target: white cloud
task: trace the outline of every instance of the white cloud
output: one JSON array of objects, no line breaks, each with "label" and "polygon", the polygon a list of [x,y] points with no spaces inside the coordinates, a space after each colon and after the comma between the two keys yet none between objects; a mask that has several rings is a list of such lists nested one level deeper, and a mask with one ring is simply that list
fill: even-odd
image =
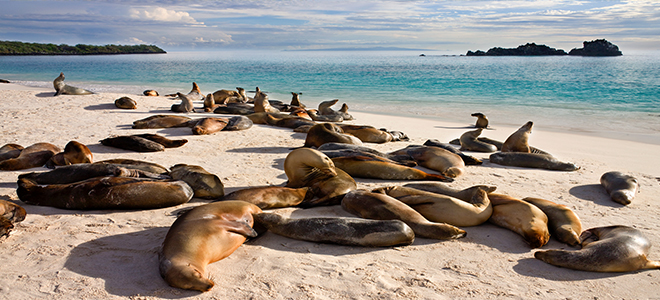
[{"label": "white cloud", "polygon": [[190,24],[204,24],[201,22],[197,22],[194,18],[190,16],[188,12],[180,11],[170,10],[160,7],[149,7],[151,8],[141,9],[132,8],[130,11],[130,17],[134,19],[148,20],[166,22],[180,22]]},{"label": "white cloud", "polygon": [[128,38],[124,43],[131,44],[137,44],[135,45],[144,44],[148,44],[142,40],[135,37],[130,37],[132,38]]}]

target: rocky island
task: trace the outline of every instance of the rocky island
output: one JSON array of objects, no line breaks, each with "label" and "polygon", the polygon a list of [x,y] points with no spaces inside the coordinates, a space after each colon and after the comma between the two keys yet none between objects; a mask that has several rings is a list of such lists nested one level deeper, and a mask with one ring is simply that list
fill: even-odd
[{"label": "rocky island", "polygon": [[604,39],[600,39],[592,41],[583,41],[583,48],[574,48],[568,53],[563,50],[554,48],[544,45],[538,45],[534,43],[529,43],[519,46],[516,48],[508,48],[494,47],[485,52],[481,50],[467,52],[465,56],[536,56],[559,55],[588,56],[620,56],[622,53],[617,46]]},{"label": "rocky island", "polygon": [[74,46],[63,44],[58,45],[52,44],[28,43],[13,41],[0,41],[0,55],[76,55],[97,55],[120,54],[152,54],[165,53],[167,52],[154,45],[106,45],[102,46],[78,44]]}]

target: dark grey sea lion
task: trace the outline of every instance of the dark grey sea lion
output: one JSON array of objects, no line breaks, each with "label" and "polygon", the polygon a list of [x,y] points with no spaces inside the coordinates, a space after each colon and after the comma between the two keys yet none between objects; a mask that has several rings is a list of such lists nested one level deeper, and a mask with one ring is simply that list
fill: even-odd
[{"label": "dark grey sea lion", "polygon": [[228,114],[247,115],[255,113],[254,107],[252,104],[242,103],[229,103],[225,105],[220,105],[216,107],[213,112],[217,114]]},{"label": "dark grey sea lion", "polygon": [[62,150],[58,147],[49,143],[36,143],[21,150],[18,156],[14,158],[11,158],[0,161],[0,170],[9,171],[26,169],[44,166],[53,156]]},{"label": "dark grey sea lion", "polygon": [[20,145],[16,144],[6,144],[1,147],[0,148],[0,162],[8,159],[17,158],[20,154],[24,147]]},{"label": "dark grey sea lion", "polygon": [[386,131],[381,130],[369,125],[338,124],[339,127],[342,128],[343,132],[358,137],[362,142],[377,143],[384,143],[391,142],[393,139],[392,134]]},{"label": "dark grey sea lion", "polygon": [[145,90],[144,92],[143,90],[143,95],[146,96],[159,96],[159,93],[157,91],[153,90]]},{"label": "dark grey sea lion", "polygon": [[411,156],[406,153],[405,155],[397,155],[388,153],[384,153],[374,149],[365,146],[350,144],[330,142],[331,143],[324,143],[316,149],[322,152],[337,150],[353,150],[359,152],[367,152],[377,156],[383,157],[394,161],[398,163],[406,166],[413,167],[417,165],[417,164]]},{"label": "dark grey sea lion", "polygon": [[139,137],[147,139],[160,144],[164,146],[166,148],[176,148],[180,147],[184,145],[189,141],[185,139],[183,139],[173,140],[157,134],[138,134],[136,135],[132,135]]},{"label": "dark grey sea lion", "polygon": [[119,159],[112,159],[95,162],[94,164],[115,164],[119,166],[127,168],[132,169],[142,170],[147,172],[159,174],[166,174],[170,171],[168,169],[158,164],[150,162],[138,160],[118,158]]},{"label": "dark grey sea lion", "polygon": [[113,176],[128,177],[137,177],[159,179],[165,179],[164,177],[156,173],[135,169],[128,168],[115,164],[95,163],[93,164],[87,163],[62,166],[47,172],[35,172],[20,174],[17,179],[29,179],[38,184],[65,184],[77,182],[97,177]]},{"label": "dark grey sea lion", "polygon": [[636,178],[632,176],[623,174],[623,173],[616,171],[612,171],[603,174],[600,179],[600,182],[610,196],[613,201],[625,205],[629,205],[639,190],[639,184]]},{"label": "dark grey sea lion", "polygon": [[362,141],[356,137],[343,133],[343,130],[338,126],[332,123],[321,123],[315,125],[311,127],[307,134],[305,141],[304,147],[318,147],[325,143],[331,142],[351,144],[362,145]]},{"label": "dark grey sea lion", "polygon": [[61,72],[59,76],[53,81],[54,88],[56,92],[54,96],[63,95],[61,94],[74,95],[84,95],[93,94],[93,92],[83,89],[67,85],[63,82],[65,78],[63,74],[63,72]]},{"label": "dark grey sea lion", "polygon": [[582,232],[582,225],[578,216],[569,208],[565,206],[548,200],[537,198],[528,197],[521,200],[523,200],[533,204],[543,211],[548,218],[548,229],[550,230],[551,236],[553,236],[559,241],[572,246],[575,246],[581,242],[579,237]]},{"label": "dark grey sea lion", "polygon": [[550,155],[518,152],[498,152],[490,155],[489,160],[492,163],[508,166],[545,169],[549,170],[568,171],[575,171],[579,169],[579,167],[572,163],[562,162]]},{"label": "dark grey sea lion", "polygon": [[76,141],[71,141],[66,144],[64,151],[56,154],[46,163],[46,167],[51,168],[55,168],[55,166],[61,166],[74,164],[87,163],[92,163],[93,155],[90,149],[85,145]]},{"label": "dark grey sea lion", "polygon": [[195,125],[190,122],[193,121],[191,118],[183,116],[171,115],[155,115],[140,120],[134,121],[132,128],[135,129],[154,129],[161,128],[184,127],[191,127]]},{"label": "dark grey sea lion", "polygon": [[0,199],[0,237],[8,236],[10,232],[14,227],[14,223],[20,222],[24,220],[27,214],[25,209],[19,205],[12,202]]},{"label": "dark grey sea lion", "polygon": [[134,136],[118,136],[104,139],[100,141],[103,145],[116,148],[133,151],[140,152],[153,152],[164,151],[165,147],[161,144],[142,137]]},{"label": "dark grey sea lion", "polygon": [[222,130],[227,131],[232,131],[245,130],[250,128],[253,126],[253,122],[248,118],[244,116],[235,116],[229,118],[229,122],[225,128]]},{"label": "dark grey sea lion", "polygon": [[224,186],[220,179],[214,174],[210,173],[200,166],[183,164],[178,164],[171,167],[169,175],[175,180],[181,180],[187,183],[194,191],[194,197],[205,199],[216,199],[224,196]]}]

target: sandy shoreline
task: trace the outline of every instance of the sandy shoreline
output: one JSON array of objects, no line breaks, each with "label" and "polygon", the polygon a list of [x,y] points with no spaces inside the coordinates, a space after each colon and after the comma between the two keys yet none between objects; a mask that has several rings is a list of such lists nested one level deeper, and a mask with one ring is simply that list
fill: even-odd
[{"label": "sandy shoreline", "polygon": [[[575,271],[553,267],[533,258],[534,251],[517,234],[490,224],[464,228],[469,235],[460,240],[440,241],[418,238],[412,246],[391,248],[365,248],[318,244],[289,239],[269,233],[242,246],[228,258],[209,266],[208,271],[216,286],[205,294],[171,288],[159,277],[156,252],[179,209],[207,203],[199,198],[178,207],[144,211],[70,211],[24,204],[16,197],[16,181],[18,174],[47,169],[36,169],[0,173],[0,197],[14,201],[28,210],[28,218],[17,225],[10,237],[0,240],[0,296],[9,299],[114,299],[118,298],[147,299],[209,298],[224,299],[374,299],[439,299],[443,298],[510,299],[548,298],[553,299],[641,299],[657,297],[660,286],[658,270],[608,274]],[[16,143],[25,146],[38,142],[50,142],[63,148],[68,141],[75,140],[87,145],[93,152],[95,161],[121,157],[151,161],[167,167],[180,163],[199,165],[220,177],[227,193],[250,186],[283,184],[286,180],[282,165],[291,148],[303,146],[305,135],[285,128],[256,125],[247,130],[202,136],[193,136],[188,128],[134,130],[129,127],[133,121],[157,114],[169,114],[170,105],[177,102],[164,97],[129,96],[138,102],[138,110],[120,110],[113,105],[114,100],[127,94],[104,93],[86,96],[53,96],[54,90],[0,83],[0,114],[1,144]],[[529,143],[580,166],[577,172],[561,172],[504,167],[489,163],[467,167],[467,174],[452,183],[452,187],[463,188],[478,184],[496,185],[499,192],[521,198],[531,196],[548,199],[568,206],[580,216],[584,228],[618,224],[633,226],[643,231],[655,246],[651,248],[650,259],[660,260],[660,208],[655,200],[659,192],[660,145],[548,131],[536,126]],[[391,151],[432,139],[446,142],[459,136],[475,120],[469,118],[462,124],[349,111],[356,117],[354,124],[365,124],[406,132],[412,141],[366,145],[382,151]],[[190,140],[185,146],[156,153],[137,153],[101,146],[98,141],[110,135],[158,133],[171,138],[184,138]],[[630,206],[624,206],[612,202],[598,184],[599,176],[613,169],[636,176],[642,189]],[[287,208],[278,211],[295,217],[314,216],[352,216],[337,206],[308,209]],[[483,133],[488,137],[504,141],[518,126],[500,126],[491,120],[494,129]],[[359,188],[372,188],[408,182],[356,179]],[[552,239],[543,249],[571,248]],[[215,116],[197,112],[190,117]],[[488,154],[470,153],[486,159]]]}]

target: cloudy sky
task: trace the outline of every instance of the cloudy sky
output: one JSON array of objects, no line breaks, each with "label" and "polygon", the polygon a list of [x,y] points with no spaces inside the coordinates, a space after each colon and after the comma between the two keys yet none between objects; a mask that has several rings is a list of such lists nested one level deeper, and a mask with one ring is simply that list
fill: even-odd
[{"label": "cloudy sky", "polygon": [[566,50],[581,46],[582,41],[604,38],[619,46],[623,50],[660,50],[660,1],[593,1],[571,0],[509,1],[417,1],[395,0],[248,0],[206,1],[151,0],[141,1],[124,0],[102,1],[0,1],[0,40],[63,44],[155,44],[168,51],[199,49],[345,49],[359,48],[378,49],[404,48],[460,54],[470,50],[486,50],[493,46],[512,47],[531,42]]}]

